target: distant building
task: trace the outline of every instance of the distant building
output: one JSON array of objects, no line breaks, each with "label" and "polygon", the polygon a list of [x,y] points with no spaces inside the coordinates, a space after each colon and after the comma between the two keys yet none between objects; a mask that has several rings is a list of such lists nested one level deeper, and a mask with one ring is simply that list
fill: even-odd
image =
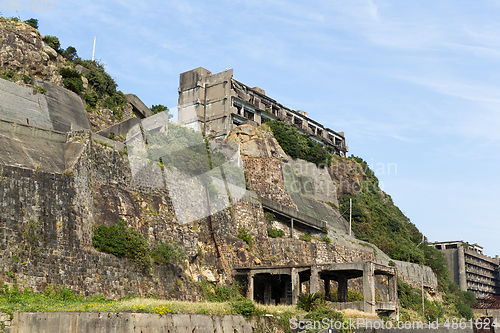
[{"label": "distant building", "polygon": [[429,245],[441,250],[446,257],[450,269],[451,279],[459,285],[462,290],[468,290],[473,291],[478,299],[482,299],[490,295],[500,295],[500,282],[499,278],[500,264],[500,260],[497,255],[494,259],[483,254],[483,247],[476,244],[471,244],[461,241],[447,241],[431,243]]},{"label": "distant building", "polygon": [[257,87],[252,88],[234,79],[232,69],[212,75],[210,71],[200,67],[196,69],[180,74],[178,110],[178,120],[180,124],[203,132],[208,135],[214,135],[218,137],[224,137],[236,126],[249,121],[260,125],[265,118],[284,121],[294,126],[300,131],[309,135],[314,141],[323,145],[333,147],[333,152],[341,156],[345,156],[348,149],[343,132],[336,132],[309,118],[307,112],[291,110],[265,95],[265,91]]}]

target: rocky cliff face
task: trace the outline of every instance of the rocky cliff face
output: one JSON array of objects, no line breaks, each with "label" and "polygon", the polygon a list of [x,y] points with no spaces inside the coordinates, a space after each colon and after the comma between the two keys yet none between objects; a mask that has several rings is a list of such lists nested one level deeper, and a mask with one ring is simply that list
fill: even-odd
[{"label": "rocky cliff face", "polygon": [[[43,42],[44,36],[37,30],[23,22],[13,20],[0,17],[0,78],[6,79],[24,87],[33,88],[35,84],[35,80],[52,83],[57,85],[63,87],[63,78],[58,72],[60,68],[77,67],[75,64],[69,62],[60,54]],[[132,107],[128,104],[118,109],[121,113],[121,117],[117,118],[112,110],[103,107],[98,105],[95,111],[89,113],[89,118],[93,131],[96,132],[133,117]],[[83,86],[86,90],[88,86],[88,80],[82,75]],[[81,72],[85,74],[88,70],[80,67]],[[85,100],[81,100],[85,105]]]},{"label": "rocky cliff face", "polygon": [[16,83],[21,84],[25,84],[22,79],[22,75],[26,75],[32,78],[36,77],[42,80],[53,82],[62,86],[62,78],[58,72],[58,67],[64,65],[65,59],[58,53],[43,42],[43,36],[35,29],[25,23],[3,18],[0,17],[0,66],[3,71],[11,70],[18,74]]}]

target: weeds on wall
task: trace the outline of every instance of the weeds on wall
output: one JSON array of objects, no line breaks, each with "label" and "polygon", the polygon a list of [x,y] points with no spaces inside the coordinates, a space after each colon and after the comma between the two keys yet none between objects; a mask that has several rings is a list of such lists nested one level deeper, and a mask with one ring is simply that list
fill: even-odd
[{"label": "weeds on wall", "polygon": [[248,245],[250,246],[252,243],[252,236],[249,234],[244,226],[243,226],[238,229],[238,238],[242,240]]},{"label": "weeds on wall", "polygon": [[115,255],[120,258],[130,258],[146,271],[151,267],[151,258],[149,245],[143,235],[138,232],[135,228],[131,227],[127,228],[125,221],[119,220],[117,224],[107,227],[103,225],[97,227],[94,231],[92,238],[93,246],[99,251]]},{"label": "weeds on wall", "polygon": [[152,252],[152,257],[154,261],[163,263],[167,264],[172,263],[178,263],[185,259],[185,254],[179,246],[171,241],[163,241],[161,240],[157,242],[156,247]]},{"label": "weeds on wall", "polygon": [[117,223],[108,227],[103,225],[96,227],[92,239],[93,245],[97,250],[114,255],[120,258],[128,258],[136,262],[141,269],[148,271],[151,266],[151,260],[161,263],[168,264],[178,264],[185,258],[185,254],[179,246],[171,241],[165,241],[161,240],[157,242],[154,249],[152,251],[144,236],[133,227],[127,227],[126,222],[119,219]]},{"label": "weeds on wall", "polygon": [[22,254],[26,259],[26,263],[30,264],[34,256],[40,252],[42,248],[43,235],[41,230],[42,222],[41,220],[35,221],[29,220],[24,228],[23,227],[21,238],[21,248]]}]

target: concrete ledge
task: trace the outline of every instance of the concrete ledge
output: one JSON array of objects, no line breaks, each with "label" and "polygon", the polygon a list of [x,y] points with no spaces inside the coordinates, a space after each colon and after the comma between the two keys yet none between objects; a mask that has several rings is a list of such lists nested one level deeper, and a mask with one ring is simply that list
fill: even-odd
[{"label": "concrete ledge", "polygon": [[120,150],[124,150],[125,148],[125,144],[110,139],[102,136],[98,134],[93,133],[92,135],[92,139],[95,140],[99,141],[98,142],[102,141],[116,149]]},{"label": "concrete ledge", "polygon": [[6,328],[6,332],[14,333],[29,332],[35,333],[50,332],[63,332],[67,333],[86,332],[106,332],[125,333],[158,332],[185,333],[183,332],[207,332],[230,333],[238,332],[253,333],[253,325],[245,320],[241,315],[215,315],[193,314],[169,314],[161,316],[156,314],[138,313],[113,313],[109,312],[103,313],[85,313],[69,312],[35,313],[29,313],[15,313],[13,319]]},{"label": "concrete ledge", "polygon": [[133,117],[126,120],[107,128],[96,133],[105,137],[109,137],[110,134],[113,133],[117,136],[123,135],[126,136],[131,128],[137,124],[141,122],[139,118],[135,117]]},{"label": "concrete ledge", "polygon": [[10,134],[15,135],[20,135],[36,139],[40,139],[62,143],[65,143],[67,140],[67,133],[52,130],[31,125],[23,124],[14,121],[2,119],[0,117],[0,131],[12,133]]},{"label": "concrete ledge", "polygon": [[276,213],[289,218],[293,218],[295,223],[301,224],[306,227],[322,231],[327,226],[326,222],[317,219],[309,216],[285,206],[263,197],[258,197],[262,202],[263,207]]}]

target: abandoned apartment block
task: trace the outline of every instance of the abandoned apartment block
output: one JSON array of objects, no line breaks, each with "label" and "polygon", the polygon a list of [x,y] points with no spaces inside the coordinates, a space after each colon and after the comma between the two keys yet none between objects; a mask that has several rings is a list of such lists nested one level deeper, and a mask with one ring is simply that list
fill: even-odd
[{"label": "abandoned apartment block", "polygon": [[452,281],[458,284],[463,291],[473,291],[478,299],[482,299],[492,295],[500,296],[500,281],[499,277],[500,265],[500,260],[498,256],[492,258],[483,254],[483,247],[476,244],[471,244],[461,241],[446,241],[442,242],[436,242],[428,244],[443,252],[446,257],[450,270]]},{"label": "abandoned apartment block", "polygon": [[234,79],[232,69],[212,75],[210,71],[200,67],[196,69],[180,74],[178,109],[178,120],[180,124],[203,132],[207,135],[212,135],[223,138],[235,127],[245,122],[249,122],[259,125],[266,119],[283,121],[296,127],[300,132],[310,135],[312,140],[324,146],[331,146],[336,154],[343,156],[347,154],[348,148],[343,132],[336,132],[309,118],[307,112],[291,110],[265,95],[265,91],[257,87],[252,88]]}]

